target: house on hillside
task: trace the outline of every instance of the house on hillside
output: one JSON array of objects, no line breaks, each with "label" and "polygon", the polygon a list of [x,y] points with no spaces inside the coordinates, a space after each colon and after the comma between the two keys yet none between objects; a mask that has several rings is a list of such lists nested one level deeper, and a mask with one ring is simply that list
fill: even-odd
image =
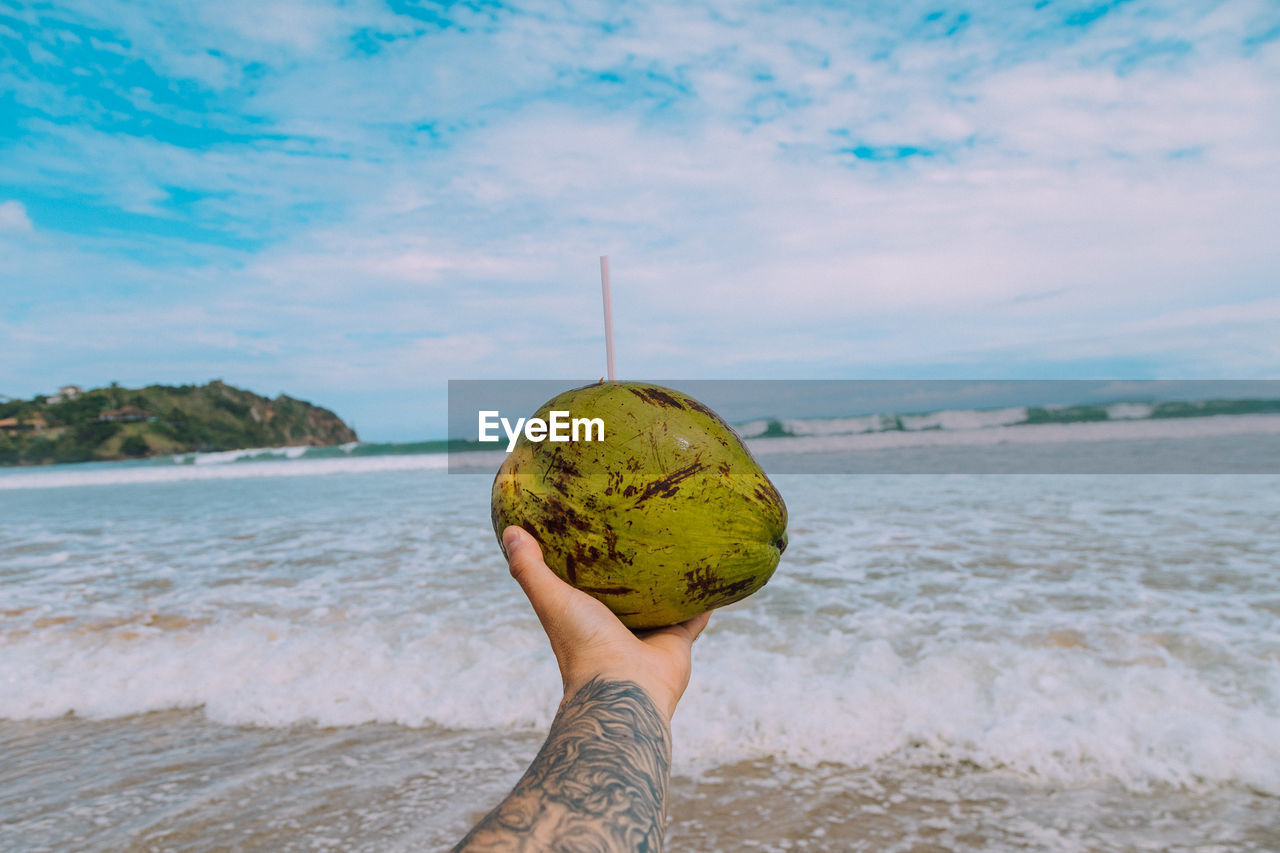
[{"label": "house on hillside", "polygon": [[96,423],[126,423],[146,421],[153,421],[157,419],[152,414],[133,405],[127,405],[122,407],[103,411],[94,419]]},{"label": "house on hillside", "polygon": [[25,431],[40,432],[47,429],[47,423],[42,414],[36,413],[22,418],[14,417],[8,417],[0,420],[0,430],[9,431]]},{"label": "house on hillside", "polygon": [[59,389],[58,393],[47,398],[47,404],[55,404],[76,399],[83,393],[82,387],[75,385],[66,385]]}]

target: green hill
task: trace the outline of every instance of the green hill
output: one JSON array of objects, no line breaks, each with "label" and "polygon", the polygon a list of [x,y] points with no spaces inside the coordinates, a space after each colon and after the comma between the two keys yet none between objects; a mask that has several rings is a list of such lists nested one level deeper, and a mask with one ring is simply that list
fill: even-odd
[{"label": "green hill", "polygon": [[56,395],[0,402],[0,464],[16,465],[115,460],[197,451],[215,451],[292,445],[325,446],[357,441],[356,433],[331,411],[284,395],[271,399],[215,381],[203,386],[150,386],[134,390],[113,386],[85,391],[68,388]]}]

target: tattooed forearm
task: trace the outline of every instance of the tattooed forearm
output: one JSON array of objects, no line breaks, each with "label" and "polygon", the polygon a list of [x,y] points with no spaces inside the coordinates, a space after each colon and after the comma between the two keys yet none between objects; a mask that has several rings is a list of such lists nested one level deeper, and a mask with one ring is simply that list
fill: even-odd
[{"label": "tattooed forearm", "polygon": [[595,678],[562,703],[545,744],[506,800],[486,817],[456,846],[455,851],[642,851],[661,852],[671,746],[668,726],[645,691],[633,682],[607,681]]}]

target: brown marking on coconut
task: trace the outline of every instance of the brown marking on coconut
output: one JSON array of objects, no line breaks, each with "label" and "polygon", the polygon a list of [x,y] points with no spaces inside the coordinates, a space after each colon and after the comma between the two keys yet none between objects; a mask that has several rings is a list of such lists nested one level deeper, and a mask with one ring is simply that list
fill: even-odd
[{"label": "brown marking on coconut", "polygon": [[589,546],[581,540],[576,540],[574,546],[574,557],[577,564],[589,567],[598,563],[603,554],[600,549],[594,546]]},{"label": "brown marking on coconut", "polygon": [[672,497],[678,490],[678,485],[682,482],[700,471],[705,470],[708,466],[696,461],[650,483],[636,501],[637,505],[653,497],[658,496],[666,498]]},{"label": "brown marking on coconut", "polygon": [[570,535],[570,527],[580,532],[591,530],[591,521],[555,495],[551,495],[542,501],[543,507],[539,516],[548,530],[553,534],[562,536]]},{"label": "brown marking on coconut", "polygon": [[530,521],[520,521],[517,525],[532,536],[539,544],[542,547],[544,539],[537,525]]},{"label": "brown marking on coconut", "polygon": [[753,592],[757,587],[757,580],[753,578],[745,578],[738,581],[724,585],[718,589],[717,606],[722,606],[740,600]]},{"label": "brown marking on coconut", "polygon": [[782,498],[771,482],[766,479],[762,479],[757,485],[755,491],[755,495],[762,501],[772,506],[776,506],[782,503]]},{"label": "brown marking on coconut", "polygon": [[634,594],[637,590],[624,586],[584,586],[576,587],[585,592],[593,594],[619,595]]},{"label": "brown marking on coconut", "polygon": [[649,403],[664,408],[684,409],[684,405],[679,399],[662,389],[655,387],[636,388],[632,387],[628,389],[634,394]]},{"label": "brown marking on coconut", "polygon": [[565,480],[578,477],[580,471],[572,461],[562,455],[563,447],[556,447],[549,459],[547,469],[548,474],[554,473],[560,475],[551,484],[564,494]]},{"label": "brown marking on coconut", "polygon": [[613,528],[607,528],[604,533],[606,548],[608,553],[609,559],[616,564],[621,564],[634,565],[634,556],[629,556],[618,549],[618,534]]},{"label": "brown marking on coconut", "polygon": [[709,567],[698,567],[684,574],[688,596],[704,599],[710,595],[719,579],[714,575]]},{"label": "brown marking on coconut", "polygon": [[692,397],[686,397],[685,402],[686,408],[692,409],[701,413],[712,419],[719,424],[727,425],[718,414]]},{"label": "brown marking on coconut", "polygon": [[750,577],[726,583],[708,567],[700,567],[684,574],[688,596],[706,602],[714,601],[719,604],[734,600],[733,596],[743,597],[756,581]]}]

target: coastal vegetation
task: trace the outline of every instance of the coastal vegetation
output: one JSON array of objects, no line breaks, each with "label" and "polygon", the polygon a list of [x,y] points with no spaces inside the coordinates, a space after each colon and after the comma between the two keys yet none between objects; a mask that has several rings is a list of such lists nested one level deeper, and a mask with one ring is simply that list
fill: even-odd
[{"label": "coastal vegetation", "polygon": [[67,385],[56,394],[24,400],[0,400],[0,465],[22,465],[131,459],[178,453],[233,450],[257,447],[338,445],[358,440],[355,431],[331,411],[282,394],[272,399],[215,380],[205,385],[149,386],[135,390],[113,385],[87,390]]}]

